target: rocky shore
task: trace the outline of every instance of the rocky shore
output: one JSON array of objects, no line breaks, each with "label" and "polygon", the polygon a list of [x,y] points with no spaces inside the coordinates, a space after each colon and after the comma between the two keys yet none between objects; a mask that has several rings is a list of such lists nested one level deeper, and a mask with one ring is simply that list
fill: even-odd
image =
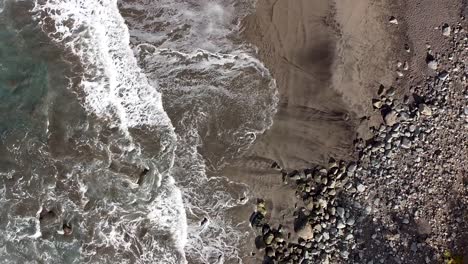
[{"label": "rocky shore", "polygon": [[[401,45],[402,53],[408,53],[412,60],[395,61],[395,71],[398,81],[391,85],[375,85],[376,96],[368,102],[374,109],[374,114],[382,117],[382,122],[373,124],[370,128],[370,137],[356,139],[354,146],[357,159],[348,161],[340,161],[330,158],[328,164],[318,164],[305,169],[284,169],[275,161],[271,167],[278,170],[284,184],[295,191],[296,200],[293,215],[293,227],[272,222],[271,208],[260,198],[250,220],[257,233],[255,244],[258,250],[252,254],[262,255],[264,263],[428,263],[466,263],[468,259],[468,164],[468,111],[467,68],[468,38],[466,22],[463,15],[456,24],[443,23],[434,29],[448,44],[432,48],[430,41],[426,43],[425,58],[418,57],[418,53],[412,54],[410,45]],[[419,67],[414,61],[424,61],[428,76],[420,75],[410,67]],[[391,15],[387,23],[398,26],[398,19]]]}]

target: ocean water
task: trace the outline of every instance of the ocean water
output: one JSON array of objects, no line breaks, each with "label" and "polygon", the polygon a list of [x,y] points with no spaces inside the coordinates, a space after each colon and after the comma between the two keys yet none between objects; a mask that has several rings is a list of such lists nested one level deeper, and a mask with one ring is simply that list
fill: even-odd
[{"label": "ocean water", "polygon": [[247,235],[226,214],[227,210],[245,203],[250,194],[247,186],[229,180],[216,172],[232,159],[239,156],[271,125],[277,102],[275,82],[263,64],[254,56],[255,49],[239,37],[241,20],[254,9],[255,2],[250,0],[226,1],[74,0],[48,0],[10,1],[0,1],[0,110],[0,188],[0,263],[241,263],[239,247]]}]

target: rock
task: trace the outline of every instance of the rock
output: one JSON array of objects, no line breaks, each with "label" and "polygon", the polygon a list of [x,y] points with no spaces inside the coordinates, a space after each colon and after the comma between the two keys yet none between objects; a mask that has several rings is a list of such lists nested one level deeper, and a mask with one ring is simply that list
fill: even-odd
[{"label": "rock", "polygon": [[405,43],[404,48],[407,53],[411,52],[410,46],[407,44],[406,45]]},{"label": "rock", "polygon": [[273,241],[275,237],[273,233],[269,233],[264,236],[264,241],[266,245],[270,245]]},{"label": "rock", "polygon": [[258,212],[254,212],[250,218],[250,221],[253,227],[254,226],[258,227],[262,226],[262,223],[265,218],[262,214]]},{"label": "rock", "polygon": [[382,101],[377,99],[373,99],[372,103],[373,105],[376,109],[380,109],[383,105],[383,102]]},{"label": "rock", "polygon": [[397,25],[398,24],[398,20],[393,16],[391,16],[389,20],[389,23]]},{"label": "rock", "polygon": [[297,228],[296,232],[298,236],[304,239],[304,240],[308,240],[313,239],[314,236],[313,229],[310,224],[305,224],[304,226]]},{"label": "rock", "polygon": [[357,187],[357,191],[361,193],[365,191],[366,187],[362,184],[358,184]]},{"label": "rock", "polygon": [[391,87],[386,91],[386,95],[389,97],[391,97],[395,96],[396,92],[396,91],[395,87]]},{"label": "rock", "polygon": [[355,223],[355,219],[351,217],[348,219],[347,218],[346,224],[350,226],[353,226]]},{"label": "rock", "polygon": [[355,172],[356,168],[357,168],[357,164],[355,163],[350,163],[347,168],[347,171],[351,173]]},{"label": "rock", "polygon": [[408,69],[409,71],[409,66],[408,62],[405,61],[403,65],[403,70],[407,71]]},{"label": "rock", "polygon": [[337,225],[338,230],[339,229],[342,229],[346,227],[346,226],[343,222],[339,221]]},{"label": "rock", "polygon": [[384,120],[386,125],[388,126],[392,126],[397,123],[398,119],[396,111],[393,110],[391,111],[385,115]]},{"label": "rock", "polygon": [[401,147],[404,149],[410,149],[411,147],[411,141],[406,137],[404,137],[401,141]]},{"label": "rock", "polygon": [[419,112],[423,115],[430,116],[432,115],[432,111],[430,107],[429,107],[425,104],[419,104],[418,108]]},{"label": "rock", "polygon": [[262,215],[265,216],[267,213],[266,208],[262,206],[258,206],[257,208],[257,212]]},{"label": "rock", "polygon": [[451,28],[448,24],[444,24],[444,26],[442,28],[442,32],[443,36],[447,36],[446,37],[450,36],[451,32]]},{"label": "rock", "polygon": [[443,81],[444,81],[449,77],[449,73],[447,71],[443,71],[439,73],[438,78]]},{"label": "rock", "polygon": [[318,232],[321,232],[322,230],[322,226],[320,224],[316,224],[313,229]]},{"label": "rock", "polygon": [[266,250],[266,255],[269,257],[274,257],[275,255],[275,251],[270,247],[269,246]]},{"label": "rock", "polygon": [[429,60],[431,61],[428,61],[427,65],[429,66],[427,67],[433,70],[436,70],[438,68],[438,64],[437,61],[433,60]]}]

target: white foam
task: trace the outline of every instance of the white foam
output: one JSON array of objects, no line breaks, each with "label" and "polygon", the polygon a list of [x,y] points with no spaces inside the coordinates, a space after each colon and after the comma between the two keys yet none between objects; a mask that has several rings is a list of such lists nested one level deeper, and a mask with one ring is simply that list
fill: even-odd
[{"label": "white foam", "polygon": [[87,68],[84,74],[81,88],[85,94],[85,106],[99,116],[111,119],[120,122],[121,127],[136,127],[146,125],[171,127],[170,121],[163,109],[161,101],[161,96],[148,82],[145,75],[140,70],[129,46],[129,35],[123,19],[118,11],[116,0],[97,1],[79,0],[50,0],[43,4],[36,3],[34,11],[42,12],[54,21],[56,31],[48,33],[53,39],[68,46],[71,51],[80,56],[83,63]]},{"label": "white foam", "polygon": [[[83,101],[83,106],[98,117],[117,124],[125,132],[128,128],[153,127],[162,134],[166,133],[170,137],[174,137],[173,128],[169,119],[162,106],[161,95],[155,88],[150,85],[144,73],[138,68],[136,60],[129,46],[129,35],[123,19],[118,11],[116,0],[91,1],[87,0],[49,0],[35,2],[34,12],[37,12],[40,23],[51,38],[57,42],[66,46],[68,50],[79,56],[81,63],[85,68],[77,94],[84,94]],[[184,248],[187,236],[185,214],[180,192],[174,185],[170,178],[166,179],[159,178],[159,196],[155,198],[153,203],[141,208],[131,208],[137,210],[131,214],[136,214],[151,210],[147,215],[155,225],[168,231],[172,236],[176,248],[181,256],[176,258],[161,250],[155,250],[159,255],[152,251],[158,247],[159,241],[154,241],[142,257],[144,263],[173,263],[184,262]],[[125,238],[126,229],[118,231],[116,225],[110,226],[105,218],[97,224],[102,228],[95,244],[101,243],[105,246],[119,247],[128,250],[129,245]],[[122,205],[116,204],[109,200],[104,202],[105,208],[117,210],[108,213],[119,215],[126,214],[130,215],[129,209]],[[123,219],[119,224],[128,228],[130,233],[135,233],[136,224]],[[83,195],[89,190],[80,184],[80,190]],[[48,32],[51,20],[55,29],[53,32]],[[93,257],[93,252],[83,252],[89,257]],[[129,152],[137,147],[130,143]],[[82,201],[88,200],[84,195]]]}]

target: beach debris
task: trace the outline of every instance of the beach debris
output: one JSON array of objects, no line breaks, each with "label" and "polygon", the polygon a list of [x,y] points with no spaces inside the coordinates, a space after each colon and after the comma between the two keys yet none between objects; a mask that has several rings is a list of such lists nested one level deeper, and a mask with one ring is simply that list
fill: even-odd
[{"label": "beach debris", "polygon": [[398,23],[398,19],[397,21],[396,17],[392,16],[389,18],[389,23],[397,25]]}]

